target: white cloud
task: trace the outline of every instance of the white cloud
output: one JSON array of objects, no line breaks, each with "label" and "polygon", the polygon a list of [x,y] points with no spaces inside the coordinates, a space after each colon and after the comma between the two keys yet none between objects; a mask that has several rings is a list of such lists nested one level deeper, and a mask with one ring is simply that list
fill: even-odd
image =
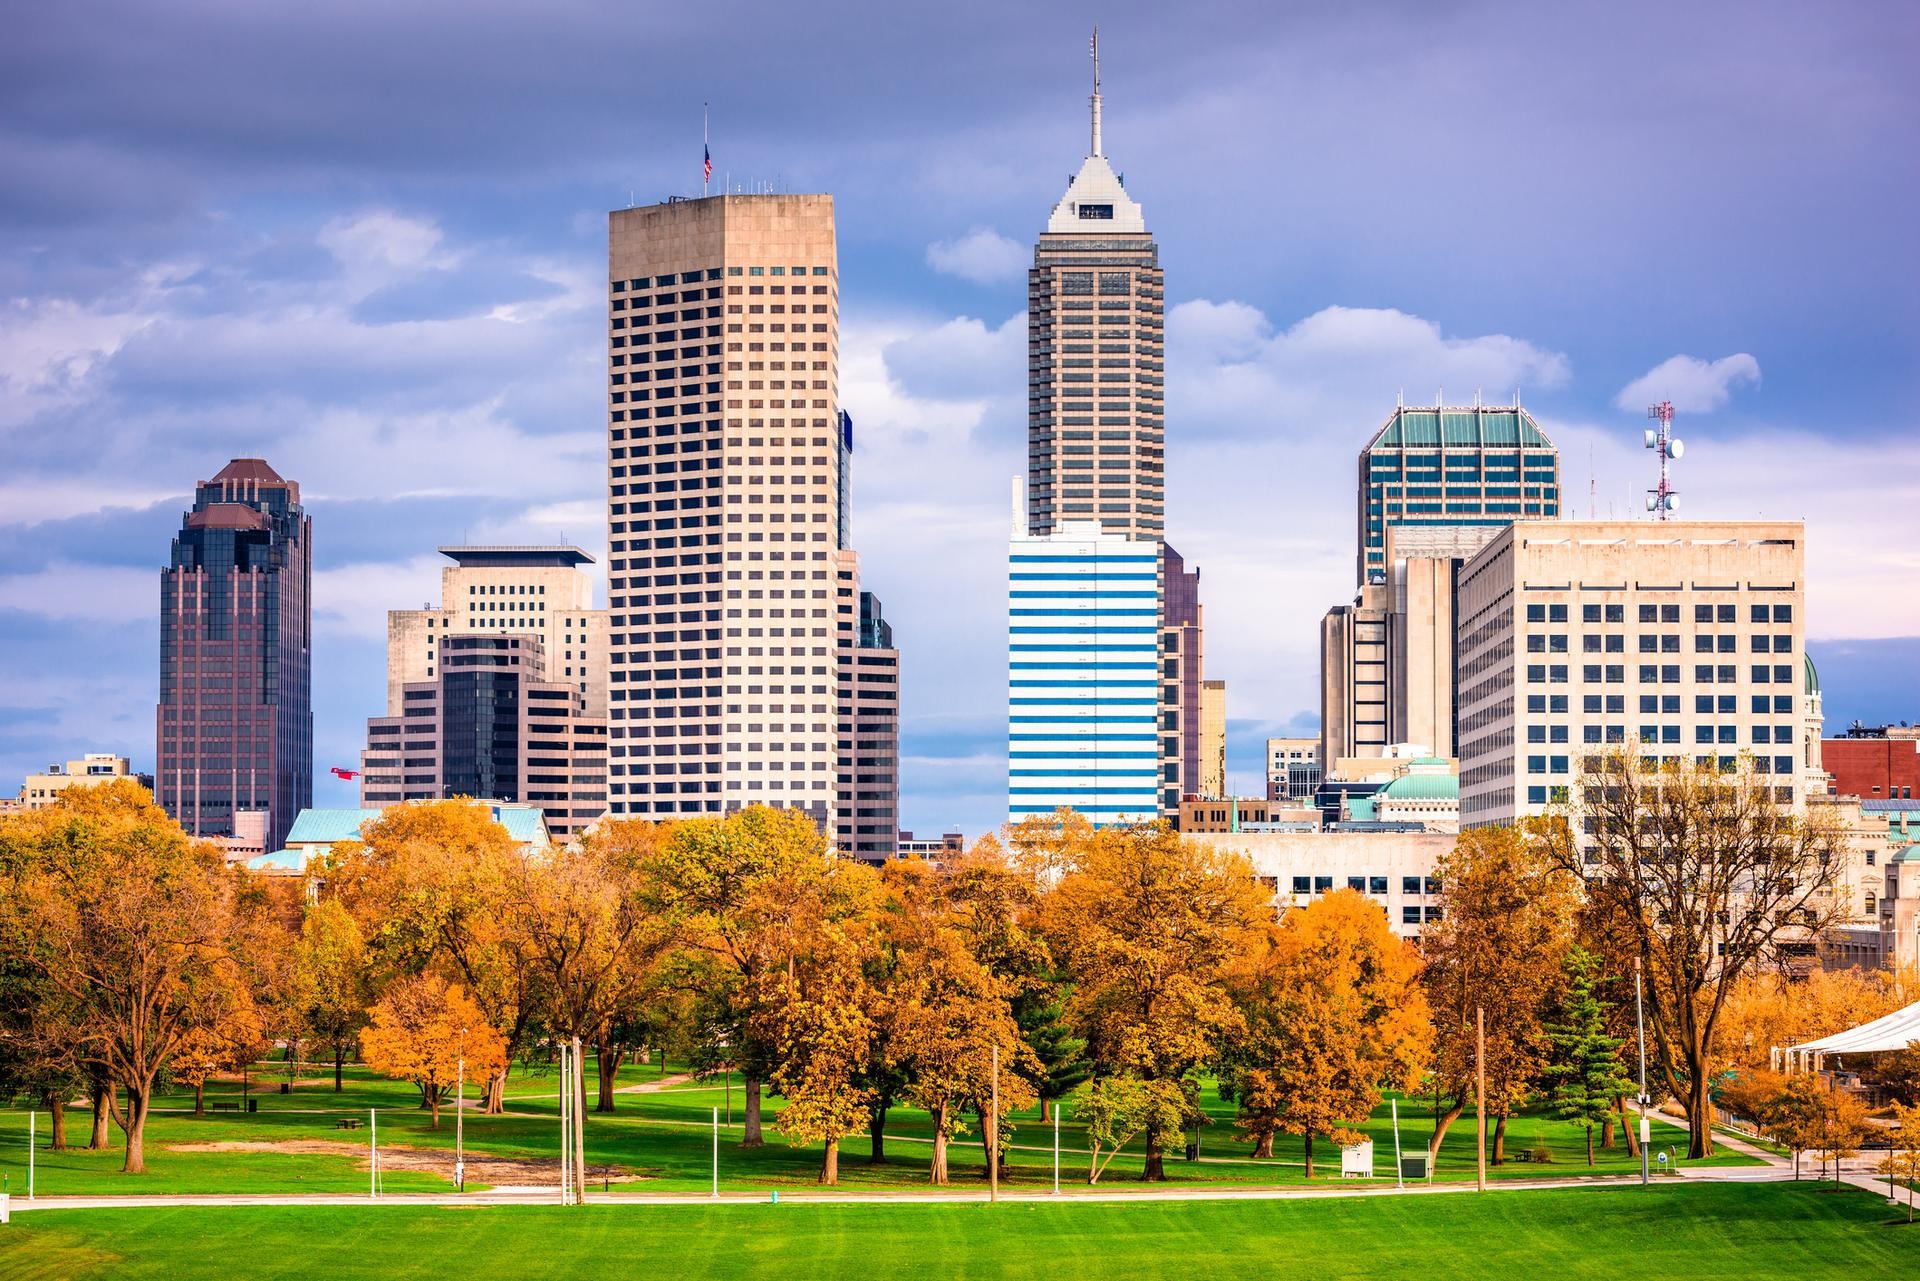
[{"label": "white cloud", "polygon": [[386,611],[437,605],[440,599],[440,575],[447,562],[436,554],[423,554],[404,561],[359,563],[313,573],[312,607],[315,632],[383,641],[387,636]]},{"label": "white cloud", "polygon": [[1024,246],[988,227],[974,227],[963,236],[930,244],[926,253],[927,264],[936,271],[977,283],[984,284],[1019,279],[1026,269],[1028,254]]},{"label": "white cloud", "polygon": [[1727,403],[1735,386],[1758,386],[1762,378],[1758,361],[1748,353],[1738,353],[1712,362],[1682,354],[1671,357],[1625,387],[1616,397],[1615,404],[1624,410],[1643,411],[1648,405],[1669,400],[1677,411],[1703,413],[1719,409]]},{"label": "white cloud", "polygon": [[382,284],[425,270],[455,266],[461,256],[441,249],[443,234],[436,223],[383,210],[373,210],[331,220],[316,234],[316,241],[344,267],[357,297]]},{"label": "white cloud", "polygon": [[77,564],[55,560],[35,573],[0,576],[0,609],[12,609],[49,619],[101,623],[124,623],[156,616],[159,600],[159,571]]}]

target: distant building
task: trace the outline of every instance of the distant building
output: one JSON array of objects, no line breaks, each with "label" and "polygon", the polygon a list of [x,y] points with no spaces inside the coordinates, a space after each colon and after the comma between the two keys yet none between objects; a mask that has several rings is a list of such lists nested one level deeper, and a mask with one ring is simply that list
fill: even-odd
[{"label": "distant building", "polygon": [[1321,782],[1322,770],[1319,753],[1319,740],[1314,738],[1268,738],[1266,742],[1267,767],[1266,772],[1268,800],[1309,801]]},{"label": "distant building", "polygon": [[1188,797],[1183,800],[1176,829],[1183,833],[1261,831],[1319,831],[1322,825],[1320,812],[1310,805],[1255,797],[1225,798]]},{"label": "distant building", "polygon": [[915,857],[939,861],[958,857],[965,853],[965,836],[957,831],[943,833],[939,838],[927,839],[916,839],[912,831],[902,830],[897,833],[896,849],[899,858]]},{"label": "distant building", "polygon": [[1245,855],[1252,862],[1255,874],[1283,909],[1308,906],[1316,897],[1338,889],[1351,889],[1369,897],[1384,909],[1390,927],[1399,936],[1417,941],[1425,926],[1443,917],[1443,887],[1434,874],[1439,860],[1452,851],[1456,838],[1451,834],[1385,831],[1339,832],[1244,832],[1234,833],[1200,833],[1189,838],[1219,849]]},{"label": "distant building", "polygon": [[231,838],[237,809],[267,811],[267,845],[277,848],[298,811],[310,804],[312,791],[311,630],[311,524],[300,503],[299,485],[285,480],[260,458],[230,461],[214,478],[199,485],[160,579],[160,696],[156,716],[156,799],[191,835]]},{"label": "distant building", "polygon": [[110,753],[86,753],[80,759],[49,764],[44,772],[27,775],[19,795],[20,809],[37,810],[53,804],[66,789],[75,786],[87,786],[122,778],[130,779],[152,791],[154,784],[153,776],[133,773],[129,758]]},{"label": "distant building", "polygon": [[1631,743],[1647,759],[1733,768],[1744,753],[1773,781],[1779,801],[1800,808],[1808,796],[1803,777],[1818,768],[1817,681],[1804,652],[1805,543],[1803,525],[1793,521],[1671,521],[1527,521],[1505,529],[1459,572],[1457,591],[1461,816],[1463,827],[1507,823],[1567,800],[1586,763]]},{"label": "distant building", "polygon": [[1202,682],[1199,712],[1199,759],[1198,792],[1202,797],[1226,796],[1226,684],[1225,680],[1211,679]]},{"label": "distant building", "polygon": [[1423,757],[1404,764],[1376,791],[1347,800],[1342,816],[1343,824],[1366,823],[1417,825],[1427,832],[1458,833],[1460,824],[1459,779],[1453,762],[1439,757]]},{"label": "distant building", "polygon": [[[856,554],[844,549],[838,557],[837,653],[841,656],[836,691],[836,835],[840,853],[864,862],[882,864],[896,855],[899,783],[899,652],[877,596],[860,589]],[[853,627],[849,614],[859,621]]]},{"label": "distant building", "polygon": [[1821,763],[1831,776],[1830,789],[1834,794],[1858,796],[1864,800],[1913,800],[1920,785],[1920,727],[1898,726],[1865,727],[1855,725],[1839,738],[1823,738],[1820,743]]},{"label": "distant building", "polygon": [[1162,814],[1161,776],[1158,545],[1102,532],[1096,524],[1067,523],[1050,536],[1015,535],[1010,546],[1008,628],[1009,822],[1070,807],[1098,825],[1147,820]]},{"label": "distant building", "polygon": [[[303,809],[289,831],[284,847],[250,859],[248,864],[256,870],[281,875],[303,875],[311,862],[327,854],[337,844],[360,839],[364,825],[385,813],[385,808],[348,808]],[[549,848],[553,842],[542,812],[537,806],[522,804],[492,804],[476,800],[472,803],[487,808],[492,819],[502,825],[522,855]]]},{"label": "distant building", "polygon": [[1557,449],[1525,409],[1476,405],[1398,407],[1359,455],[1358,580],[1361,585],[1388,581],[1387,531],[1392,528],[1431,526],[1499,529],[1517,520],[1553,519],[1560,514],[1560,469]]}]

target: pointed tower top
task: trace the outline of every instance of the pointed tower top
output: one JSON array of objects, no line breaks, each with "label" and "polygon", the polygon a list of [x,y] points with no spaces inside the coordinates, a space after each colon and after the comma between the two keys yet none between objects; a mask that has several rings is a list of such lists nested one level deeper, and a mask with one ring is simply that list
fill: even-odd
[{"label": "pointed tower top", "polygon": [[1090,99],[1091,111],[1091,156],[1102,156],[1102,101],[1100,87],[1098,29],[1097,24],[1093,29],[1090,45],[1093,76],[1093,91]]}]

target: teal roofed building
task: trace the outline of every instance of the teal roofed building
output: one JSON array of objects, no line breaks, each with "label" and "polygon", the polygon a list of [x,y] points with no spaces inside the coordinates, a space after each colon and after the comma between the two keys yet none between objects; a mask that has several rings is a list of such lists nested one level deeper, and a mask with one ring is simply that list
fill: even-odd
[{"label": "teal roofed building", "polygon": [[1358,575],[1360,584],[1387,581],[1386,532],[1389,526],[1477,526],[1497,528],[1522,519],[1556,518],[1560,515],[1561,489],[1558,451],[1530,414],[1517,405],[1398,407],[1359,455],[1358,526]]},{"label": "teal roofed building", "polygon": [[[324,854],[338,843],[359,839],[364,825],[387,812],[379,808],[308,808],[298,812],[287,837],[285,848],[249,859],[250,868],[277,874],[302,874],[311,860]],[[542,809],[530,804],[475,801],[470,803],[488,808],[494,821],[499,822],[523,854],[548,847],[552,842]]]}]

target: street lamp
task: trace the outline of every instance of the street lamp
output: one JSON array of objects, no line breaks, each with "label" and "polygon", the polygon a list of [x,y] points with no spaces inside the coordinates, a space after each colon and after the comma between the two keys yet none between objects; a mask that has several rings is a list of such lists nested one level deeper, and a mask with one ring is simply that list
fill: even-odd
[{"label": "street lamp", "polygon": [[457,1049],[456,1086],[456,1155],[455,1178],[458,1191],[464,1192],[463,1128],[464,1114],[464,1042],[466,1030],[462,1027],[459,1031],[459,1045]]}]

